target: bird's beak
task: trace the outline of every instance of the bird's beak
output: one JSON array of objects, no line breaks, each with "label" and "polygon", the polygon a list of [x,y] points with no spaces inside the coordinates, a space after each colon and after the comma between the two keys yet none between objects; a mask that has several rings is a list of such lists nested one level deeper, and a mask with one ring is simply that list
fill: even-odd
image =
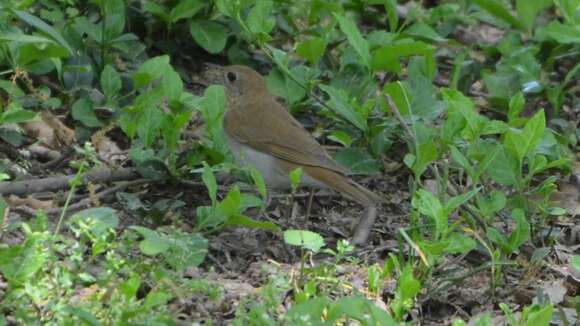
[{"label": "bird's beak", "polygon": [[223,67],[212,63],[204,63],[202,69],[202,70],[199,74],[195,76],[194,82],[202,85],[207,86],[214,84],[218,84],[223,85]]}]

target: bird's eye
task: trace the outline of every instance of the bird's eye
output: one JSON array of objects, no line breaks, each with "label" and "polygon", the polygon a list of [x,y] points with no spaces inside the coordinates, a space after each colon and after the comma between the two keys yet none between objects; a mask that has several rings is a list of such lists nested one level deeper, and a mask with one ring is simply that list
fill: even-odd
[{"label": "bird's eye", "polygon": [[232,83],[236,81],[238,76],[237,75],[236,73],[232,72],[227,72],[226,74],[226,78],[229,83]]}]

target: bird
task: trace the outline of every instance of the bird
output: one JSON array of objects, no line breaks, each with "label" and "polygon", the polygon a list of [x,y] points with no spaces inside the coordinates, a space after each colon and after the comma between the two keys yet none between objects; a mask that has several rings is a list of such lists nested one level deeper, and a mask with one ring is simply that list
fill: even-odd
[{"label": "bird", "polygon": [[207,83],[224,85],[227,101],[223,122],[223,127],[229,146],[237,161],[243,165],[253,166],[261,173],[268,188],[282,190],[291,188],[289,173],[298,168],[303,168],[299,185],[315,188],[330,188],[356,201],[367,208],[366,213],[357,226],[353,238],[353,243],[366,243],[376,216],[376,209],[385,199],[351,179],[348,170],[338,164],[306,129],[270,94],[263,76],[251,68],[241,65],[218,66],[213,64],[207,64],[201,76]]}]

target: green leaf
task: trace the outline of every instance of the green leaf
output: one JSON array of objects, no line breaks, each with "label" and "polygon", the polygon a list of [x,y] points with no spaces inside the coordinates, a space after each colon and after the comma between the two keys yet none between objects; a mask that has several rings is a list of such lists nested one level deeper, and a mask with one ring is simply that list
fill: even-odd
[{"label": "green leaf", "polygon": [[295,78],[292,78],[280,69],[272,69],[266,78],[267,86],[270,91],[273,95],[281,97],[291,106],[298,104],[306,95],[309,81],[316,78],[313,71],[306,66],[300,65],[289,69],[289,73]]},{"label": "green leaf", "polygon": [[356,51],[362,62],[362,64],[370,70],[371,66],[371,62],[370,47],[368,43],[362,36],[355,22],[343,16],[333,13],[339,24],[341,30],[346,36],[349,43],[354,49]]},{"label": "green leaf", "polygon": [[420,212],[420,213],[429,217],[435,222],[435,226],[437,237],[438,237],[446,233],[448,228],[448,217],[445,211],[443,206],[438,198],[434,196],[431,192],[423,189],[420,189],[414,193],[412,201],[412,206]]},{"label": "green leaf", "polygon": [[449,114],[455,114],[455,112],[459,113],[463,117],[469,132],[469,139],[475,139],[479,137],[484,121],[480,115],[476,112],[474,104],[471,99],[465,96],[459,91],[451,89],[444,89],[442,92],[443,97],[448,106]]},{"label": "green leaf", "polygon": [[571,260],[571,263],[572,267],[578,271],[580,271],[580,256],[573,256]]},{"label": "green leaf", "polygon": [[533,23],[539,15],[540,12],[549,7],[553,4],[552,0],[536,0],[532,1],[526,0],[516,0],[516,10],[518,18],[521,23],[522,27],[529,31],[533,27]]},{"label": "green leaf", "polygon": [[345,148],[338,151],[334,157],[337,162],[343,166],[347,168],[352,172],[356,174],[369,175],[375,175],[380,172],[382,166],[380,162],[372,157],[367,151],[359,148]]},{"label": "green leaf", "polygon": [[118,72],[110,65],[106,65],[101,74],[100,82],[104,93],[106,97],[110,99],[115,97],[118,94],[122,87],[121,78]]},{"label": "green leaf", "polygon": [[557,42],[563,44],[575,44],[580,43],[580,25],[575,25],[563,24],[557,21],[553,21],[547,26],[539,30],[538,34],[548,38],[552,39]]},{"label": "green leaf", "polygon": [[212,202],[212,205],[215,205],[217,201],[217,182],[212,170],[206,162],[203,162],[203,167],[202,180],[206,187],[208,191],[209,196]]},{"label": "green leaf", "polygon": [[330,98],[328,104],[337,114],[349,122],[362,131],[367,131],[368,127],[366,120],[357,112],[354,109],[349,103],[348,95],[345,91],[337,89],[331,86],[319,84],[320,89],[324,91]]},{"label": "green leaf", "polygon": [[419,144],[417,151],[417,155],[414,159],[411,166],[407,165],[414,173],[416,179],[419,180],[421,176],[425,171],[431,162],[435,161],[438,156],[438,151],[435,143],[433,142]]},{"label": "green leaf", "polygon": [[273,2],[268,0],[261,0],[256,2],[256,3],[249,13],[246,20],[247,25],[250,31],[255,34],[267,34],[271,32],[276,23],[274,18],[271,15],[272,8],[273,6]]},{"label": "green leaf", "polygon": [[324,245],[324,239],[317,233],[305,230],[287,230],[283,232],[284,240],[287,244],[304,248],[312,251],[315,253],[319,251]]},{"label": "green leaf", "polygon": [[447,238],[448,245],[445,249],[446,253],[457,254],[464,254],[469,252],[477,247],[476,241],[471,238],[459,233],[451,233]]},{"label": "green leaf", "polygon": [[444,213],[447,215],[451,214],[454,210],[465,203],[478,193],[480,190],[480,188],[477,188],[473,189],[468,192],[452,197],[445,203],[444,208]]},{"label": "green leaf", "polygon": [[72,315],[78,318],[78,320],[82,322],[84,324],[82,325],[99,326],[103,324],[98,320],[99,319],[90,312],[80,308],[67,305],[66,305],[60,309],[63,313]]},{"label": "green leaf", "polygon": [[225,48],[228,36],[228,29],[224,26],[216,22],[204,20],[205,21],[192,21],[189,26],[190,33],[197,44],[198,44],[207,51],[213,54],[219,53]]},{"label": "green leaf", "polygon": [[528,316],[526,323],[526,325],[549,326],[551,323],[553,315],[553,310],[554,308],[552,304],[548,304],[537,311],[532,311]]},{"label": "green leaf", "polygon": [[35,118],[37,114],[35,112],[18,108],[13,108],[9,110],[4,112],[0,116],[0,124],[5,123],[21,123],[29,121]]},{"label": "green leaf", "polygon": [[269,230],[275,232],[279,232],[280,228],[275,224],[269,221],[257,221],[251,218],[241,214],[234,214],[228,218],[224,224],[234,226],[242,226],[255,229],[260,229]]},{"label": "green leaf", "polygon": [[530,239],[530,225],[526,218],[524,210],[519,209],[514,209],[512,212],[512,217],[516,222],[516,227],[510,236],[508,240],[509,245],[512,252],[517,251],[520,246],[525,243]]},{"label": "green leaf", "polygon": [[156,232],[147,228],[139,226],[131,226],[128,228],[135,230],[145,238],[139,244],[139,248],[143,254],[151,256],[166,252],[170,247],[169,242],[163,237]]},{"label": "green leaf", "polygon": [[74,52],[72,48],[59,32],[54,29],[54,28],[47,24],[42,20],[24,11],[15,10],[14,14],[27,23],[33,26],[42,32],[46,34],[66,49],[71,56]]},{"label": "green leaf", "polygon": [[162,110],[151,104],[148,104],[142,111],[138,121],[137,130],[137,134],[145,147],[150,147],[159,134],[159,129],[162,119],[163,115]]},{"label": "green leaf", "polygon": [[163,78],[161,85],[162,86],[164,95],[167,97],[168,101],[178,101],[181,97],[183,90],[183,83],[179,75],[172,67],[168,67],[165,72]]},{"label": "green leaf", "polygon": [[475,171],[468,159],[454,146],[450,146],[451,152],[451,156],[455,162],[459,164],[467,173],[472,179],[475,175]]},{"label": "green leaf", "polygon": [[150,82],[163,76],[163,74],[166,70],[169,65],[170,59],[168,55],[161,55],[163,56],[158,56],[145,61],[133,75],[136,84],[135,87],[137,88],[149,84]]},{"label": "green leaf", "polygon": [[168,12],[167,11],[163,6],[159,5],[152,0],[148,0],[142,4],[142,9],[158,17],[163,21],[166,23],[170,23],[171,19]]},{"label": "green leaf", "polygon": [[352,143],[352,139],[350,135],[346,132],[339,130],[333,130],[327,137],[328,139],[336,142],[341,144],[346,147],[349,147]]},{"label": "green leaf", "polygon": [[292,192],[295,192],[300,183],[303,174],[303,170],[302,167],[297,167],[299,168],[294,169],[289,173],[289,177],[291,182],[291,186]]},{"label": "green leaf", "polygon": [[544,135],[545,123],[546,125],[544,111],[540,110],[527,122],[523,130],[510,129],[507,134],[504,142],[506,149],[516,156],[520,163],[522,162],[524,157],[536,147]]},{"label": "green leaf", "polygon": [[250,167],[250,175],[253,181],[257,188],[259,193],[263,200],[267,200],[267,191],[265,183],[262,174],[254,167]]},{"label": "green leaf", "polygon": [[103,125],[101,121],[97,117],[94,110],[93,103],[89,100],[85,98],[80,98],[73,104],[72,109],[72,117],[76,120],[80,122],[87,127],[92,128],[97,128]]},{"label": "green leaf", "polygon": [[171,23],[175,23],[180,20],[190,18],[200,11],[205,5],[204,1],[196,0],[182,0],[174,7],[173,7],[169,14],[169,20]]},{"label": "green leaf", "polygon": [[519,169],[519,164],[517,158],[512,153],[508,151],[502,146],[498,146],[497,153],[494,160],[489,162],[487,171],[490,176],[494,181],[504,185],[514,185],[518,182],[521,172]]},{"label": "green leaf", "polygon": [[514,126],[516,122],[524,108],[525,104],[525,100],[524,96],[522,92],[519,92],[510,99],[508,115],[508,121],[510,124],[510,126]]},{"label": "green leaf", "polygon": [[313,38],[308,40],[296,43],[296,53],[303,58],[309,61],[312,65],[316,65],[325,52],[327,44],[323,39],[319,38]]},{"label": "green leaf", "polygon": [[99,236],[104,234],[110,229],[116,229],[118,225],[119,221],[116,210],[108,207],[97,207],[95,208],[91,208],[80,211],[72,215],[69,220],[69,223],[77,223],[77,224],[81,222],[88,226],[89,226],[90,230],[94,235]]},{"label": "green leaf", "polygon": [[416,41],[408,39],[404,39],[395,43],[380,47],[372,52],[372,67],[374,71],[382,69],[399,74],[403,71],[400,64],[400,58],[415,56],[433,56],[435,51],[435,47],[422,41]]},{"label": "green leaf", "polygon": [[519,29],[523,29],[524,27],[520,21],[513,16],[511,14],[502,1],[498,0],[471,0],[476,4],[498,19],[514,27]]},{"label": "green leaf", "polygon": [[440,36],[435,29],[428,25],[423,23],[416,23],[404,30],[404,34],[412,36],[415,38],[420,38],[425,39],[436,42],[444,42],[448,40]]}]

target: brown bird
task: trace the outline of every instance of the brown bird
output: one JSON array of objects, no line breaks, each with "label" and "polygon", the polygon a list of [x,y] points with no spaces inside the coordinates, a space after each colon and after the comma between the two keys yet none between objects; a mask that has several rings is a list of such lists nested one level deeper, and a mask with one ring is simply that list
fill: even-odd
[{"label": "brown bird", "polygon": [[313,137],[283,106],[279,104],[269,92],[264,79],[259,73],[248,67],[237,65],[223,67],[211,65],[203,73],[203,77],[207,82],[220,84],[225,86],[228,102],[224,118],[223,125],[230,147],[236,158],[242,164],[254,166],[262,175],[267,186],[276,189],[290,189],[291,185],[288,173],[299,167],[303,169],[301,185],[317,188],[331,188],[355,200],[367,208],[365,216],[358,225],[352,242],[361,243],[366,241],[376,215],[376,208],[384,199],[347,177],[348,171],[333,160]]}]

